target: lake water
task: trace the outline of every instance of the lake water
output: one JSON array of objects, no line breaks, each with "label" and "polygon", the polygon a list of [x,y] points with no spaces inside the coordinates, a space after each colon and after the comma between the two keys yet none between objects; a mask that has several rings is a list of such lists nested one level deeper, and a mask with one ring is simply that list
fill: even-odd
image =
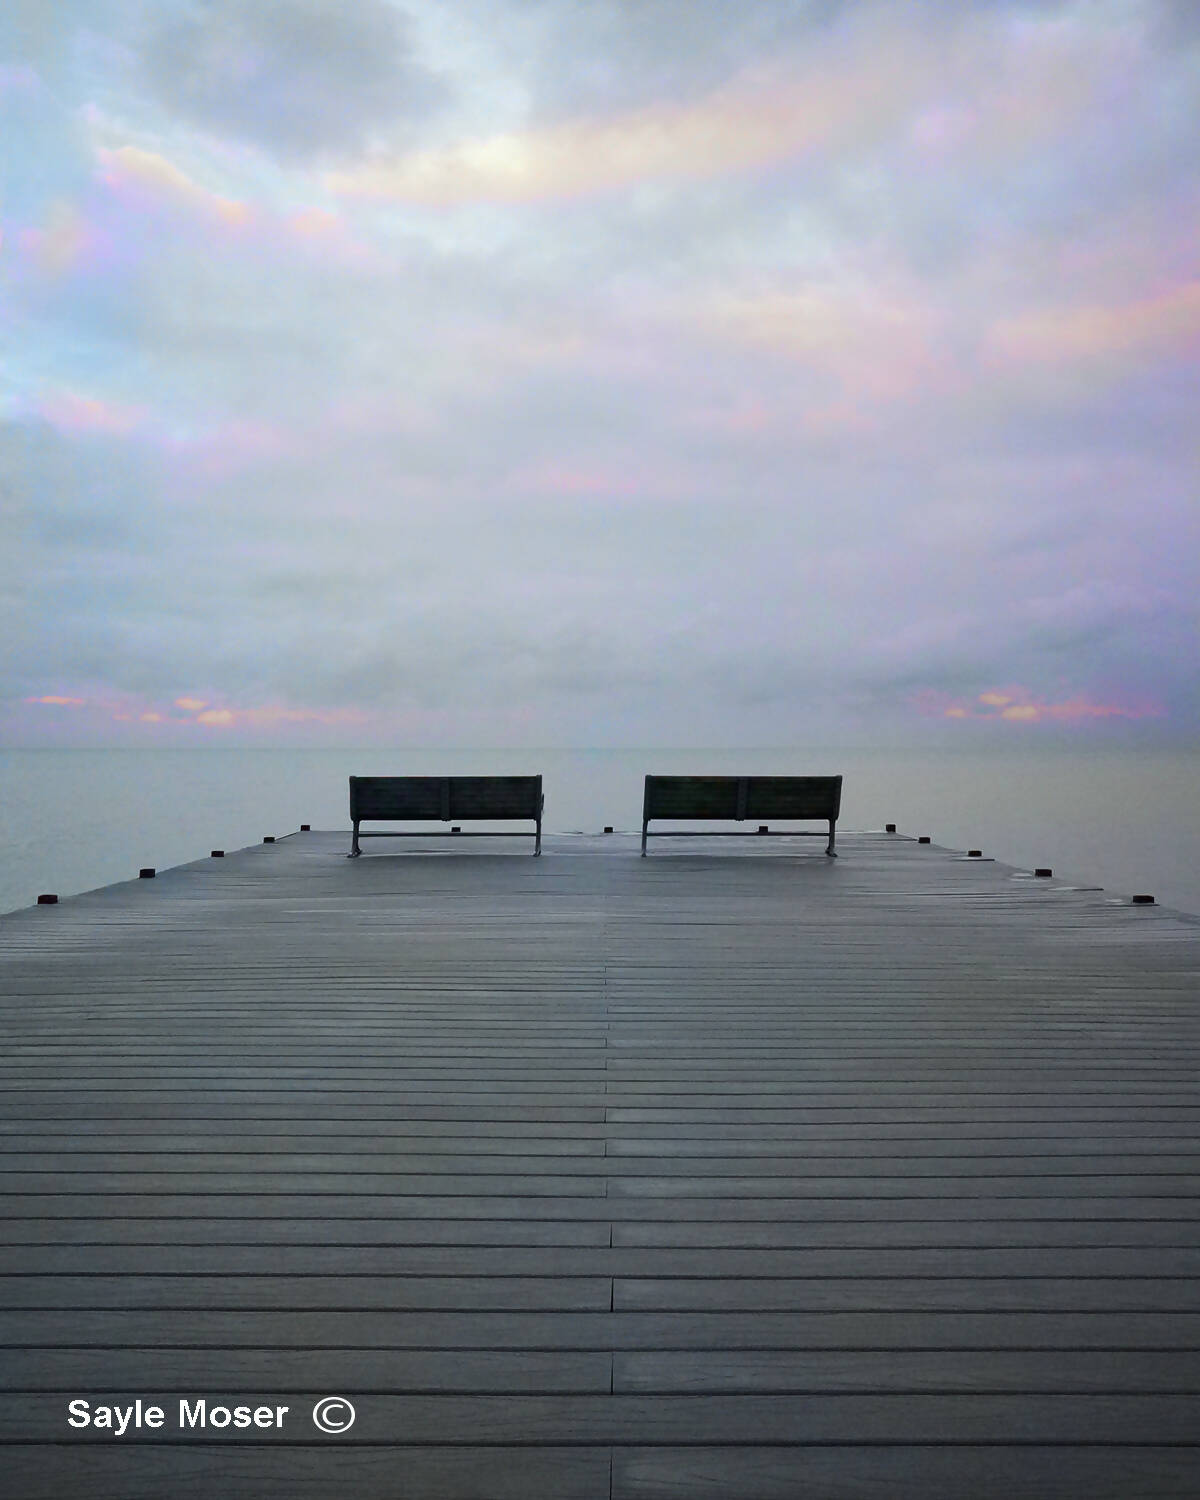
[{"label": "lake water", "polygon": [[[897,824],[902,833],[929,833],[937,844],[974,848],[1023,868],[1046,864],[1071,881],[1102,886],[1118,895],[1149,891],[1162,904],[1200,914],[1200,755],[1193,751],[1048,749],[1026,752],[830,749],[822,750],[387,751],[377,750],[0,750],[0,911],[30,905],[41,891],[69,894],[134,877],[142,865],[160,869],[205,856],[213,846],[230,850],[310,824],[315,828],[348,828],[348,774],[544,774],[547,831],[638,829],[644,773],[844,774],[842,829],[849,830]],[[387,844],[367,847],[370,854],[401,847]]]}]

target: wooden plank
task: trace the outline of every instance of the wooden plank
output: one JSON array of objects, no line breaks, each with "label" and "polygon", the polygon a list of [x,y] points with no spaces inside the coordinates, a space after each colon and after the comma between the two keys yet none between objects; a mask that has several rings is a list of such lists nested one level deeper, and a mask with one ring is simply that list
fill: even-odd
[{"label": "wooden plank", "polygon": [[644,811],[649,818],[706,818],[712,820],[726,820],[736,818],[738,810],[738,778],[726,776],[674,776],[652,775],[646,777]]},{"label": "wooden plank", "polygon": [[587,1194],[553,1191],[537,1196],[514,1196],[476,1186],[474,1191],[428,1191],[430,1180],[423,1177],[420,1188],[395,1178],[384,1192],[266,1192],[261,1188],[214,1192],[133,1190],[125,1192],[0,1193],[0,1220],[35,1215],[50,1218],[123,1218],[242,1219],[252,1212],[268,1218],[308,1218],[319,1222],[367,1217],[378,1221],[504,1219],[585,1220],[614,1226],[652,1222],[688,1224],[813,1223],[886,1224],[918,1222],[944,1223],[1165,1222],[1188,1226],[1200,1219],[1200,1198],[1133,1192],[1128,1185],[1094,1194],[1032,1196],[1022,1192],[963,1197],[931,1196],[923,1186],[905,1195],[872,1197],[869,1189],[828,1196],[679,1195],[605,1196],[602,1179]]},{"label": "wooden plank", "polygon": [[309,1391],[317,1381],[333,1390],[369,1390],[374,1392],[475,1394],[484,1392],[557,1393],[737,1393],[806,1394],[841,1392],[1004,1392],[1199,1393],[1200,1371],[1193,1351],[901,1350],[688,1350],[611,1354],[563,1350],[229,1349],[210,1349],[0,1349],[0,1379],[8,1390],[88,1392],[144,1388],[189,1392],[203,1389]]},{"label": "wooden plank", "polygon": [[749,819],[804,820],[836,818],[840,809],[841,777],[797,776],[793,777],[750,776],[746,778],[746,802],[744,816]]},{"label": "wooden plank", "polygon": [[[286,1103],[272,1106],[253,1100],[239,1108],[236,1102],[228,1099],[222,1108],[187,1103],[178,1099],[159,1100],[131,1110],[122,1106],[94,1106],[65,1098],[51,1115],[26,1108],[18,1114],[10,1103],[10,1116],[0,1120],[0,1128],[7,1136],[25,1134],[32,1127],[70,1131],[81,1122],[107,1128],[161,1130],[163,1121],[194,1120],[199,1129],[216,1124],[243,1124],[279,1130],[294,1125],[313,1128],[313,1116]],[[546,1106],[509,1101],[489,1105],[463,1101],[426,1103],[403,1099],[384,1106],[339,1106],[322,1117],[321,1126],[329,1132],[339,1129],[351,1133],[385,1121],[412,1126],[419,1122],[438,1124],[477,1123],[604,1124],[604,1103],[590,1106]]]},{"label": "wooden plank", "polygon": [[933,1310],[911,1311],[770,1312],[470,1310],[240,1309],[123,1309],[9,1310],[4,1315],[4,1333],[14,1346],[136,1348],[191,1346],[221,1348],[475,1348],[584,1350],[889,1349],[1168,1349],[1194,1352],[1200,1344],[1200,1314],[1192,1312],[1102,1312]]},{"label": "wooden plank", "polygon": [[1123,1220],[841,1221],[668,1221],[627,1223],[565,1218],[356,1217],[352,1218],[242,1216],[18,1218],[5,1220],[3,1236],[9,1246],[193,1245],[520,1246],[634,1246],[787,1249],[882,1249],[909,1247],[956,1249],[1031,1247],[1101,1247],[1119,1251],[1151,1246],[1192,1250],[1196,1241],[1195,1224],[1189,1220]]},{"label": "wooden plank", "polygon": [[612,1390],[624,1393],[721,1392],[761,1392],[803,1395],[838,1392],[1030,1392],[1119,1393],[1132,1391],[1200,1394],[1200,1359],[1195,1351],[1071,1350],[893,1350],[769,1350],[659,1351],[616,1354]]},{"label": "wooden plank", "polygon": [[994,1279],[953,1277],[856,1278],[766,1279],[756,1278],[616,1279],[613,1291],[613,1306],[619,1310],[832,1311],[880,1310],[1089,1311],[1200,1311],[1200,1283],[1186,1278],[1176,1280],[1150,1277],[999,1277]]},{"label": "wooden plank", "polygon": [[340,1172],[348,1186],[356,1179],[385,1182],[394,1175],[549,1174],[581,1180],[580,1175],[603,1170],[603,1155],[589,1142],[585,1151],[550,1150],[548,1146],[574,1143],[519,1142],[516,1151],[478,1151],[452,1142],[433,1152],[424,1141],[421,1150],[346,1152],[323,1150],[307,1153],[296,1150],[213,1152],[197,1149],[173,1152],[30,1152],[18,1157],[21,1167],[6,1165],[0,1169],[0,1182],[28,1176],[57,1174],[95,1180],[135,1175],[142,1177],[207,1174],[224,1176],[232,1183],[246,1176]]},{"label": "wooden plank", "polygon": [[[611,1233],[614,1246],[688,1246],[784,1248],[817,1247],[881,1251],[891,1247],[913,1246],[963,1249],[1036,1246],[1129,1248],[1167,1245],[1191,1250],[1197,1239],[1193,1219],[1014,1219],[995,1216],[981,1219],[843,1220],[657,1221],[613,1223]],[[25,1235],[25,1229],[6,1224],[6,1235],[13,1243]],[[25,1221],[38,1226],[54,1225],[54,1220]],[[47,1234],[46,1228],[29,1229],[27,1234]],[[156,1221],[165,1226],[174,1221]]]},{"label": "wooden plank", "polygon": [[[1200,1461],[1194,1397],[1165,1394],[934,1394],[910,1393],[811,1395],[802,1400],[778,1395],[530,1395],[512,1391],[501,1395],[398,1395],[354,1390],[357,1421],[338,1440],[340,1448],[394,1441],[398,1432],[411,1444],[459,1444],[467,1433],[476,1443],[539,1444],[737,1443],[750,1431],[759,1443],[944,1443],[948,1432],[960,1443],[1004,1443],[1017,1431],[1025,1442],[1066,1444],[1127,1442],[1191,1446]],[[65,1403],[38,1393],[11,1392],[0,1398],[0,1418],[8,1442],[65,1441],[74,1446],[113,1441],[101,1433],[63,1433]],[[303,1396],[320,1397],[325,1389],[317,1385],[304,1394],[269,1390],[240,1393],[223,1388],[222,1397],[248,1396],[254,1403],[294,1407],[282,1429],[213,1435],[208,1441],[271,1445],[313,1440]],[[178,1413],[176,1393],[144,1389],[122,1392],[107,1386],[108,1404],[125,1403],[137,1395]],[[128,1446],[165,1443],[162,1433],[132,1426],[121,1441]]]},{"label": "wooden plank", "polygon": [[352,776],[350,780],[350,819],[440,819],[443,815],[444,778],[434,777]]},{"label": "wooden plank", "polygon": [[128,1348],[0,1349],[0,1384],[10,1391],[87,1393],[140,1388],[188,1393],[196,1391],[312,1391],[315,1383],[332,1391],[359,1390],[393,1393],[608,1393],[612,1387],[612,1356],[606,1352],[564,1350],[394,1349],[181,1349]]},{"label": "wooden plank", "polygon": [[298,1276],[581,1277],[600,1275],[642,1279],[749,1280],[791,1281],[938,1278],[947,1279],[1132,1278],[1165,1283],[1200,1278],[1200,1245],[1113,1247],[1112,1246],[1000,1247],[943,1246],[766,1248],[737,1246],[681,1247],[612,1246],[334,1245],[153,1244],[0,1246],[0,1304],[19,1278],[126,1276]]},{"label": "wooden plank", "polygon": [[[7,1219],[2,1230],[7,1246],[34,1245],[60,1250],[68,1246],[137,1245],[175,1246],[194,1245],[424,1246],[609,1246],[613,1231],[606,1222],[555,1218],[422,1218],[388,1217],[340,1219],[309,1217],[218,1217],[195,1216],[171,1218],[142,1217]],[[1174,1239],[1165,1234],[1156,1239],[1144,1233],[1134,1239],[1138,1243],[1189,1244],[1191,1234],[1176,1226]],[[1112,1240],[1112,1225],[1101,1225],[1104,1244]]]},{"label": "wooden plank", "polygon": [[1097,1448],[1036,1444],[942,1447],[921,1447],[903,1443],[870,1447],[861,1444],[830,1449],[762,1444],[732,1448],[663,1447],[614,1449],[611,1500],[707,1500],[738,1495],[739,1500],[793,1500],[802,1495],[822,1496],[822,1500],[887,1500],[910,1495],[932,1500],[1011,1500],[1017,1496],[1053,1497],[1057,1500],[1123,1500],[1152,1495],[1158,1500],[1193,1500],[1197,1458],[1195,1448],[1140,1444]]},{"label": "wooden plank", "polygon": [[242,1309],[276,1308],[377,1309],[467,1309],[516,1308],[558,1310],[606,1310],[612,1305],[611,1279],[600,1276],[356,1276],[331,1273],[322,1275],[266,1276],[239,1275],[13,1276],[0,1278],[0,1308],[22,1309],[151,1308]]},{"label": "wooden plank", "polygon": [[[1146,1174],[1134,1169],[1123,1174],[1085,1173],[1066,1175],[1051,1172],[958,1174],[887,1176],[793,1176],[783,1171],[766,1177],[725,1174],[703,1176],[681,1173],[674,1176],[624,1175],[608,1177],[609,1198],[629,1196],[664,1200],[673,1197],[795,1199],[810,1196],[821,1200],[911,1198],[934,1201],[982,1197],[1001,1205],[1009,1198],[1041,1195],[1060,1202],[1066,1198],[1102,1196],[1123,1199],[1154,1196],[1194,1201],[1200,1193],[1200,1177],[1186,1174]],[[203,1179],[203,1174],[173,1174],[181,1188],[192,1178]],[[37,1189],[36,1174],[30,1174],[29,1189]],[[120,1190],[120,1181],[111,1173],[113,1190]],[[203,1191],[203,1180],[191,1184]]]},{"label": "wooden plank", "polygon": [[450,816],[465,819],[509,818],[536,818],[540,812],[541,777],[449,777],[450,803]]},{"label": "wooden plank", "polygon": [[498,1169],[489,1171],[484,1160],[475,1164],[483,1170],[457,1174],[434,1162],[425,1172],[373,1172],[367,1158],[358,1172],[350,1173],[328,1160],[328,1171],[210,1171],[42,1172],[0,1172],[0,1191],[70,1195],[74,1193],[230,1192],[258,1195],[271,1192],[336,1194],[347,1188],[370,1192],[482,1196],[539,1195],[604,1196],[605,1181],[602,1175],[587,1177],[551,1170],[540,1171],[528,1158],[523,1163],[529,1170],[520,1175]]},{"label": "wooden plank", "polygon": [[7,1480],[20,1500],[60,1500],[75,1493],[96,1500],[163,1500],[164,1496],[220,1497],[224,1500],[263,1500],[264,1495],[313,1500],[350,1496],[360,1500],[458,1500],[552,1500],[600,1500],[609,1493],[610,1460],[608,1450],[571,1447],[487,1447],[474,1444],[432,1448],[390,1442],[368,1447],[336,1445],[258,1449],[240,1444],[235,1452],[214,1447],[151,1446],[112,1448],[60,1444],[9,1448],[4,1456]]},{"label": "wooden plank", "polygon": [[427,1133],[415,1137],[399,1131],[385,1136],[341,1137],[224,1135],[215,1137],[204,1134],[164,1136],[155,1132],[142,1136],[107,1137],[97,1134],[72,1138],[29,1139],[26,1150],[0,1151],[4,1169],[33,1170],[85,1169],[102,1163],[110,1167],[183,1165],[207,1169],[229,1165],[238,1168],[280,1164],[296,1170],[311,1161],[325,1165],[341,1157],[353,1168],[366,1158],[383,1169],[398,1163],[420,1162],[435,1154],[456,1160],[492,1156],[501,1158],[562,1157],[603,1157],[606,1143],[603,1138],[582,1138],[568,1132],[513,1137],[484,1130],[471,1133]]},{"label": "wooden plank", "polygon": [[[309,1500],[352,1494],[358,1500],[396,1500],[396,1464],[403,1463],[404,1500],[602,1500],[609,1495],[609,1450],[603,1449],[358,1447],[310,1448],[225,1451],[215,1447],[118,1449],[47,1446],[9,1449],[5,1471],[21,1500],[57,1500],[76,1492],[95,1500],[160,1500],[164,1494],[220,1495],[223,1500],[258,1500],[272,1492]],[[1195,1450],[1141,1444],[1122,1448],[1005,1447],[921,1448],[905,1445],[829,1449],[761,1445],[731,1448],[662,1447],[616,1449],[612,1456],[612,1500],[711,1500],[736,1495],[741,1500],[791,1500],[808,1493],[837,1500],[881,1500],[908,1492],[935,1500],[1011,1500],[1014,1495],[1090,1496],[1090,1500],[1124,1500],[1150,1492],[1161,1500],[1194,1500]]]},{"label": "wooden plank", "polygon": [[473,1142],[441,1142],[438,1149],[383,1151],[294,1150],[210,1152],[195,1143],[192,1150],[117,1152],[32,1151],[5,1155],[0,1170],[0,1187],[20,1186],[31,1179],[55,1176],[113,1185],[133,1175],[144,1179],[225,1175],[232,1185],[242,1178],[343,1172],[345,1185],[384,1183],[393,1175],[559,1175],[581,1182],[610,1171],[620,1173],[622,1180],[678,1177],[690,1182],[749,1177],[783,1178],[802,1192],[809,1180],[879,1178],[891,1170],[894,1183],[918,1186],[925,1181],[989,1180],[998,1184],[1050,1176],[1080,1179],[1131,1176],[1148,1181],[1164,1178],[1200,1191],[1200,1153],[1146,1150],[1129,1153],[1107,1151],[1004,1154],[871,1155],[789,1152],[754,1155],[657,1154],[645,1157],[618,1152],[604,1156],[603,1143],[558,1142],[489,1143],[495,1150],[479,1151]]}]

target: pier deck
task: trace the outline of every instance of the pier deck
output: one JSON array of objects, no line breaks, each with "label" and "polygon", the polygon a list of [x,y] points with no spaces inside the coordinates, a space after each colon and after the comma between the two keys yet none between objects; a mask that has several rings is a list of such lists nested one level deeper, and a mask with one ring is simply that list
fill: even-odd
[{"label": "pier deck", "polygon": [[[536,861],[523,844],[382,846],[348,862],[346,834],[314,832],[0,918],[0,1213],[0,1469],[12,1500],[173,1496],[476,1500],[915,1496],[925,1500],[1181,1497],[1200,1493],[1200,923],[887,835],[840,834],[836,863],[810,844],[701,842],[638,859],[633,837],[552,837]],[[289,1406],[280,1431],[177,1430],[178,1399]],[[121,1405],[141,1397],[165,1408],[165,1429],[117,1436],[67,1426],[69,1399]],[[323,1436],[310,1420],[314,1401],[347,1396],[358,1416],[344,1436]]]}]

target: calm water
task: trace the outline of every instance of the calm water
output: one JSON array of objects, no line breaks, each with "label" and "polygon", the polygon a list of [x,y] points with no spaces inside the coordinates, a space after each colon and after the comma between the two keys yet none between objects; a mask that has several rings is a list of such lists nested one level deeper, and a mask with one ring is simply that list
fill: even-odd
[{"label": "calm water", "polygon": [[548,830],[639,827],[642,777],[647,772],[845,774],[842,828],[880,828],[886,821],[956,848],[974,847],[1020,867],[1051,865],[1057,874],[1121,894],[1147,890],[1163,904],[1200,914],[1200,755],[1195,752],[1042,750],[1032,753],[831,750],[403,751],[361,750],[52,750],[0,751],[0,911],[31,904],[42,890],[65,895],[133,877],[143,864],[162,868],[205,856],[211,847],[237,848],[309,823],[315,828],[348,828],[348,774],[543,773]]}]

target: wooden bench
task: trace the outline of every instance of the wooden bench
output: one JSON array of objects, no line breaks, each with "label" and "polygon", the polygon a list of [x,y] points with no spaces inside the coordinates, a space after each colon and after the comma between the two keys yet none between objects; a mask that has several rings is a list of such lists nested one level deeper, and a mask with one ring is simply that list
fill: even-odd
[{"label": "wooden bench", "polygon": [[[644,858],[651,819],[744,821],[775,819],[828,822],[827,856],[835,857],[835,827],[840,808],[842,777],[803,777],[661,776],[645,776],[641,852]],[[745,836],[741,830],[729,831],[659,830],[655,837]],[[787,836],[826,836],[811,830],[788,830]]]},{"label": "wooden bench", "polygon": [[[360,832],[361,821],[534,820],[534,855],[540,855],[543,805],[542,778],[538,776],[438,777],[350,776],[350,816],[353,826],[351,858],[360,856],[359,838],[380,837],[431,837],[427,832],[411,830]],[[513,837],[508,832],[479,831],[463,836],[484,837]],[[457,836],[457,831],[434,836]]]}]

